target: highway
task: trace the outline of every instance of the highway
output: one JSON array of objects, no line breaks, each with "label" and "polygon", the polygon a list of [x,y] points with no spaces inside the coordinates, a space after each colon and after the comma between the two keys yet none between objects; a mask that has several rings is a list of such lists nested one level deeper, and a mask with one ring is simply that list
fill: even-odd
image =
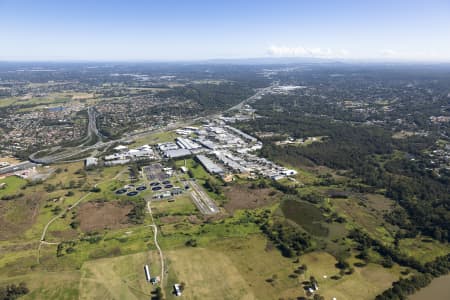
[{"label": "highway", "polygon": [[279,85],[279,83],[278,82],[274,82],[268,87],[260,89],[253,95],[234,106],[226,110],[225,112],[229,112],[234,110],[238,110],[242,109],[245,104],[247,104],[255,102],[258,98],[263,96],[263,95]]},{"label": "highway", "polygon": [[92,139],[96,138],[96,141],[101,141],[105,137],[100,134],[100,133],[97,127],[97,124],[96,119],[98,115],[93,107],[89,107],[87,111],[88,113],[88,124],[87,135],[86,137],[87,141],[81,145],[84,145],[92,142]]},{"label": "highway", "polygon": [[[84,139],[85,141],[78,146],[62,148],[54,147],[55,151],[43,157],[37,157],[40,151],[34,153],[29,156],[30,161],[39,164],[50,164],[58,162],[62,162],[71,160],[84,152],[92,151],[112,145],[113,143],[122,142],[130,139],[137,138],[152,134],[171,130],[185,126],[189,126],[196,122],[211,118],[218,118],[219,114],[213,114],[206,116],[193,118],[178,122],[156,129],[141,132],[134,134],[127,135],[118,140],[105,142],[102,141],[103,137],[98,130],[96,123],[97,114],[93,107],[89,107],[88,112],[89,120],[87,134]],[[255,94],[236,105],[226,110],[226,112],[240,109],[246,104],[254,102],[265,93],[269,91],[279,84],[274,82],[271,86],[258,90]],[[90,143],[94,136],[99,139],[95,144],[87,146],[86,144]],[[87,153],[85,157],[89,156]]]},{"label": "highway", "polygon": [[[102,142],[103,137],[98,130],[96,122],[97,114],[92,106],[87,109],[88,115],[88,121],[87,134],[83,141],[79,146],[73,147],[68,147],[64,148],[54,147],[54,151],[48,155],[41,157],[37,157],[40,151],[34,153],[29,156],[30,161],[41,164],[50,164],[55,162],[59,162],[67,160],[84,152],[93,151],[105,147],[114,143],[114,141]],[[96,143],[88,146],[86,145],[93,142],[93,138]]]}]

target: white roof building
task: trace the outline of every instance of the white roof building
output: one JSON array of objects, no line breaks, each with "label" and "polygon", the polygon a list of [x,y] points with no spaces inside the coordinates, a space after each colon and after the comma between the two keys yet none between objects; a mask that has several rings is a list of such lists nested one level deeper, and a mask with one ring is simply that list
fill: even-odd
[{"label": "white roof building", "polygon": [[164,151],[164,156],[168,158],[178,158],[191,155],[192,153],[190,150],[186,149],[176,149],[172,150],[168,150]]},{"label": "white roof building", "polygon": [[114,150],[119,151],[123,151],[128,150],[128,147],[123,145],[118,145],[118,146],[114,148]]}]

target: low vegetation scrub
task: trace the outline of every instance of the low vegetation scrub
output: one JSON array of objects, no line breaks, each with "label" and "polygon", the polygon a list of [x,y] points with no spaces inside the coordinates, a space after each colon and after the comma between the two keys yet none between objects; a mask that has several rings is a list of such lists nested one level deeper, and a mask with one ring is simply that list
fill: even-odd
[{"label": "low vegetation scrub", "polygon": [[2,287],[0,287],[0,300],[13,300],[27,294],[29,291],[25,283],[22,282],[17,285],[16,284],[12,284]]}]

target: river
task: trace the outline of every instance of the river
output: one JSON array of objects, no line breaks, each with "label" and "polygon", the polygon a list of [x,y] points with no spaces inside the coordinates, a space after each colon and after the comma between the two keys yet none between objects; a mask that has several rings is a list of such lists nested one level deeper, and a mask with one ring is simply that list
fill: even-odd
[{"label": "river", "polygon": [[427,286],[408,298],[410,300],[450,300],[450,274],[448,275],[442,276],[435,279]]}]

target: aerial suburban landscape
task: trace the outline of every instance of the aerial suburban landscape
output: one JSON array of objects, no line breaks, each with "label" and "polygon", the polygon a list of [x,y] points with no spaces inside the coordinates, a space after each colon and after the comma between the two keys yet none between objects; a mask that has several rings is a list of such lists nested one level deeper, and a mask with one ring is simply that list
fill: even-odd
[{"label": "aerial suburban landscape", "polygon": [[[37,48],[38,54],[16,58],[9,46],[0,51],[0,299],[287,299],[327,300],[450,299],[450,64],[407,56],[408,60],[381,57],[352,59],[320,49],[271,47],[266,57],[215,59],[215,55],[195,57],[150,59],[146,57],[92,56],[61,60],[53,48]],[[21,5],[6,1],[0,16],[7,19]],[[84,14],[84,6],[73,5],[73,15]],[[139,3],[147,8],[165,12],[168,8]],[[139,13],[137,8],[122,7],[124,13]],[[278,14],[295,17],[297,13],[275,10]],[[47,1],[63,12],[67,7]],[[286,0],[289,8],[298,5]],[[46,49],[49,56],[38,56]]]}]

